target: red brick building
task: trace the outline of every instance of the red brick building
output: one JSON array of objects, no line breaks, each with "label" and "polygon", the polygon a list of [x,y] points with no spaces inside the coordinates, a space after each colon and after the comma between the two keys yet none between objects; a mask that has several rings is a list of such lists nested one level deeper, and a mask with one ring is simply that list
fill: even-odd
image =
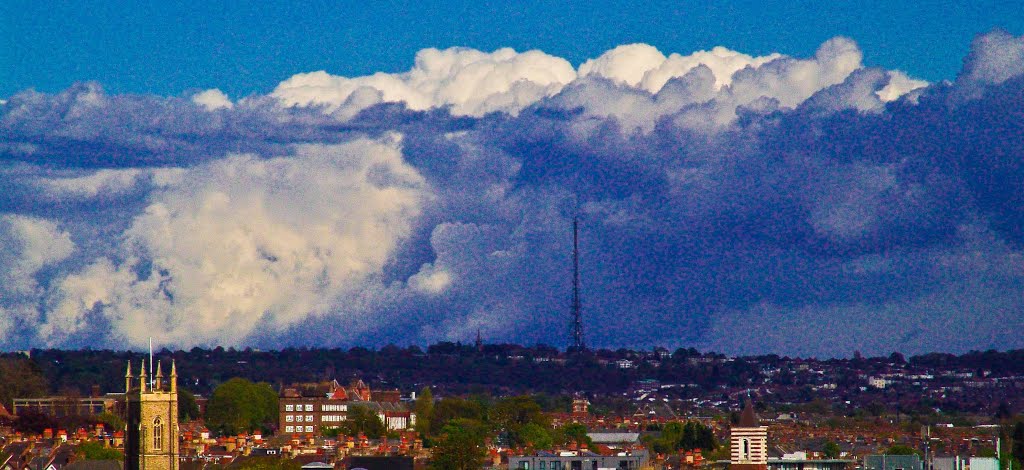
[{"label": "red brick building", "polygon": [[400,400],[400,392],[396,390],[372,392],[362,380],[353,380],[348,387],[341,386],[335,379],[328,382],[297,384],[283,388],[280,393],[279,404],[279,432],[287,434],[320,435],[323,428],[337,427],[346,420],[351,406],[363,406],[375,411],[388,430],[404,430],[412,427],[415,423],[415,417]]}]

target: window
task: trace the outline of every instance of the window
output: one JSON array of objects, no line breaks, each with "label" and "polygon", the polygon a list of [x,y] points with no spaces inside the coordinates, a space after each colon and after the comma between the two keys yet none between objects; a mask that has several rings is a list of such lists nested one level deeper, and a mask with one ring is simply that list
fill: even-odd
[{"label": "window", "polygon": [[749,440],[745,439],[742,439],[741,442],[742,443],[742,447],[740,459],[743,460],[749,460]]},{"label": "window", "polygon": [[285,411],[293,411],[294,409],[293,405],[292,404],[288,404],[286,405],[285,406]]},{"label": "window", "polygon": [[313,411],[313,405],[311,404],[306,404],[305,407],[305,411]]},{"label": "window", "polygon": [[286,422],[292,422],[294,421],[294,417],[291,415],[286,415]]},{"label": "window", "polygon": [[163,428],[160,417],[156,417],[154,420],[153,429],[153,450],[160,450],[162,447],[162,434]]},{"label": "window", "polygon": [[542,460],[538,464],[538,470],[546,470],[546,462]]},{"label": "window", "polygon": [[309,433],[313,432],[313,427],[311,426],[305,426],[305,432]]},{"label": "window", "polygon": [[294,426],[286,426],[285,430],[290,433],[293,432],[294,432]]},{"label": "window", "polygon": [[306,422],[313,422],[313,415],[306,415]]}]

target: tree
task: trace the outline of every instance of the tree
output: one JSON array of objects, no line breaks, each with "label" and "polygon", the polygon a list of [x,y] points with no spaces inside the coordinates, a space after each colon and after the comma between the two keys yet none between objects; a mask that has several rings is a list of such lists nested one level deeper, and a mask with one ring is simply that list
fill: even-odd
[{"label": "tree", "polygon": [[0,358],[0,404],[6,407],[12,403],[14,398],[34,398],[44,396],[48,389],[48,384],[42,372],[34,362],[25,357],[10,357],[8,358]]},{"label": "tree", "polygon": [[257,384],[241,378],[234,378],[218,386],[214,391],[207,405],[206,422],[209,428],[225,435],[231,435],[261,429],[268,432],[276,421],[278,410],[277,395],[269,385],[265,383]]},{"label": "tree", "polygon": [[571,443],[575,443],[579,447],[585,445],[589,448],[593,448],[593,443],[591,439],[587,434],[587,429],[583,424],[577,423],[568,423],[558,428],[554,433],[554,437],[555,443],[563,445]]},{"label": "tree", "polygon": [[[542,437],[538,431],[546,431],[550,426],[550,420],[542,411],[540,406],[532,397],[524,395],[502,399],[493,406],[489,414],[490,420],[498,431],[505,433],[511,446],[526,446],[530,445],[523,433],[524,426],[531,426],[528,432],[530,439],[539,439],[541,444],[546,444],[550,439],[550,435]],[[546,447],[550,447],[549,443]]]},{"label": "tree", "polygon": [[194,395],[190,391],[180,388],[178,390],[178,413],[180,422],[187,422],[200,417],[200,412]]},{"label": "tree", "polygon": [[119,416],[115,414],[107,412],[92,417],[95,422],[104,424],[110,431],[123,431],[126,425],[124,420]]},{"label": "tree", "polygon": [[888,455],[914,455],[919,453],[911,447],[904,445],[893,445],[887,449],[884,453]]},{"label": "tree", "polygon": [[75,453],[80,459],[87,460],[123,460],[124,456],[123,452],[113,448],[105,447],[96,441],[88,441],[80,444],[75,447]]},{"label": "tree", "polygon": [[377,438],[385,435],[387,431],[386,427],[377,414],[367,406],[359,405],[351,405],[348,410],[347,418],[339,427],[339,432],[351,436],[355,436],[361,433],[369,437]]},{"label": "tree", "polygon": [[841,451],[839,446],[836,442],[829,440],[823,444],[822,452],[826,459],[836,459],[840,457]]},{"label": "tree", "polygon": [[483,431],[480,425],[470,420],[462,419],[452,419],[442,429],[440,438],[433,448],[433,456],[430,467],[435,470],[475,470],[481,468],[487,455]]},{"label": "tree", "polygon": [[29,410],[19,414],[18,419],[13,422],[13,427],[16,431],[28,434],[42,434],[45,429],[55,429],[58,425],[53,419],[46,415],[33,410]]},{"label": "tree", "polygon": [[527,423],[519,428],[514,439],[523,446],[537,450],[542,450],[551,449],[554,445],[554,441],[552,435],[546,428],[534,423]]},{"label": "tree", "polygon": [[450,421],[456,419],[465,419],[482,422],[484,420],[485,410],[484,406],[480,401],[457,398],[444,398],[435,404],[432,418],[430,424],[431,434],[436,435],[440,434],[444,426]]},{"label": "tree", "polygon": [[701,449],[705,451],[712,451],[718,447],[712,429],[696,421],[687,421],[686,423],[672,422],[666,424],[660,435],[655,438],[648,438],[648,443],[656,453],[671,453],[681,449],[688,450]]},{"label": "tree", "polygon": [[430,388],[425,386],[417,397],[414,406],[414,411],[416,415],[416,419],[415,430],[424,436],[428,436],[430,429],[430,423],[433,416],[434,404],[434,400]]}]

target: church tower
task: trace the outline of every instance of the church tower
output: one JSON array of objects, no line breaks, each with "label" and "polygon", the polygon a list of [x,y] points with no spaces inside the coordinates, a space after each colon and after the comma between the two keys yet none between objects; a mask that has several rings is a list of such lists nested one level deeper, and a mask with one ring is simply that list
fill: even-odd
[{"label": "church tower", "polygon": [[767,426],[760,426],[751,402],[747,400],[738,424],[730,429],[730,470],[767,470]]},{"label": "church tower", "polygon": [[175,365],[172,360],[169,382],[165,383],[159,362],[154,376],[147,376],[144,361],[137,380],[132,374],[130,362],[126,373],[127,424],[125,446],[125,470],[179,470],[178,429],[177,378]]}]

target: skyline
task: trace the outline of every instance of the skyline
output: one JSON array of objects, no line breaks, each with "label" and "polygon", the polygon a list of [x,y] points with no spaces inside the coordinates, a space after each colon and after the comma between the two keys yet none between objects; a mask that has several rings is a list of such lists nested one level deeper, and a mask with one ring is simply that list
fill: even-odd
[{"label": "skyline", "polygon": [[[490,23],[467,20],[446,39],[468,38],[466,46],[445,48],[427,14],[389,49],[368,43],[318,67],[300,53],[292,62],[274,46],[330,26],[331,15],[312,21],[313,10],[269,15],[263,29],[302,15],[312,27],[255,42],[272,61],[231,81],[206,64],[208,48],[218,44],[230,51],[261,28],[213,41],[174,37],[166,18],[145,8],[126,10],[121,19],[146,37],[135,48],[163,39],[150,56],[151,67],[107,81],[79,77],[102,69],[115,74],[136,66],[117,49],[91,51],[121,65],[98,63],[41,78],[24,67],[26,57],[54,44],[24,36],[31,48],[0,48],[10,76],[0,82],[0,351],[44,347],[138,347],[151,335],[161,347],[217,346],[254,347],[415,344],[472,339],[479,330],[491,341],[565,346],[571,331],[573,216],[580,215],[579,254],[584,335],[590,347],[689,347],[735,354],[848,357],[857,349],[867,355],[1024,348],[1024,276],[1023,185],[1024,15],[974,9],[946,23],[935,20],[905,37],[907,45],[949,29],[973,37],[922,51],[922,56],[961,51],[962,63],[950,73],[948,60],[900,63],[899,47],[883,54],[868,23],[815,24],[779,36],[744,48],[743,34],[722,26],[740,45],[667,35],[656,21],[646,45],[626,21],[623,37],[608,33],[559,56],[560,45],[504,32],[553,27],[566,13],[556,7],[545,23],[526,10],[522,23],[476,32]],[[103,6],[66,36],[110,33]],[[42,71],[93,42],[91,35],[38,62]],[[1,15],[48,38],[67,19],[55,14],[28,26]],[[395,19],[364,20],[352,23],[388,31]],[[195,16],[227,21],[229,10],[214,14],[192,4]],[[177,64],[180,74],[156,80],[166,64]],[[614,12],[643,19],[663,10]],[[196,59],[188,59],[178,44],[195,43]],[[831,21],[843,23],[854,8],[846,6]],[[766,10],[764,21],[792,10]],[[412,37],[428,43],[409,53]],[[837,32],[809,45],[823,29]],[[917,9],[892,15],[897,24]],[[432,13],[455,19],[451,9]]]}]

